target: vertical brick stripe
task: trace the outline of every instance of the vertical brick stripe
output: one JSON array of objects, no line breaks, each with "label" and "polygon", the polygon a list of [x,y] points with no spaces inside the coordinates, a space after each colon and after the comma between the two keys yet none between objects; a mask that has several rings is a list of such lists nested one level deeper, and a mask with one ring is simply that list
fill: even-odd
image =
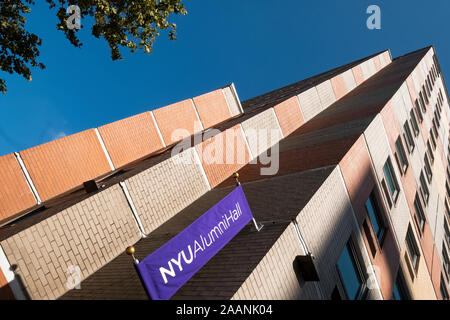
[{"label": "vertical brick stripe", "polygon": [[207,177],[212,188],[216,186],[242,167],[249,162],[250,158],[246,144],[239,125],[236,125],[196,146],[196,149],[199,155]]},{"label": "vertical brick stripe", "polygon": [[14,214],[31,207],[37,203],[28,185],[21,169],[13,154],[9,154],[0,157],[0,220],[6,219]]},{"label": "vertical brick stripe", "polygon": [[201,131],[201,127],[193,106],[191,98],[183,101],[153,110],[153,113],[164,140],[167,145],[169,145],[177,142],[188,136]]},{"label": "vertical brick stripe", "polygon": [[199,115],[205,129],[213,126],[231,117],[231,114],[224,96],[222,89],[219,89],[202,95],[197,97],[193,98],[194,103]]},{"label": "vertical brick stripe", "polygon": [[110,156],[115,167],[117,168],[139,159],[156,151],[164,147],[157,131],[153,120],[149,112],[145,112],[140,114],[102,126],[98,128]]},{"label": "vertical brick stripe", "polygon": [[299,102],[297,97],[295,96],[275,106],[274,109],[284,136],[287,136],[301,126],[304,122],[303,115],[301,114]]}]

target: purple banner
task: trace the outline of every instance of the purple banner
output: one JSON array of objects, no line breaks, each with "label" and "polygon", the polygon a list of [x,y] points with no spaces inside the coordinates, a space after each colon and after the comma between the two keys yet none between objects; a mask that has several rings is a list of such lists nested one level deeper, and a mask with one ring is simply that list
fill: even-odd
[{"label": "purple banner", "polygon": [[139,263],[136,268],[152,300],[168,300],[181,287],[237,234],[253,217],[241,186],[239,186],[185,229]]}]

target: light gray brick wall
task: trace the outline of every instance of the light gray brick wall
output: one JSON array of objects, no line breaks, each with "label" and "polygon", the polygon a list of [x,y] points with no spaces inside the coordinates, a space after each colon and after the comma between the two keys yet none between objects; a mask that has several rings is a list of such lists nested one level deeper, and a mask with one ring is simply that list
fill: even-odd
[{"label": "light gray brick wall", "polygon": [[346,88],[348,91],[349,92],[355,88],[356,86],[356,82],[351,68],[343,73],[342,74]]},{"label": "light gray brick wall", "polygon": [[146,233],[151,232],[208,191],[208,186],[202,173],[201,165],[195,157],[193,148],[189,148],[181,153],[170,158],[126,180],[125,182],[143,225]]},{"label": "light gray brick wall", "polygon": [[336,98],[330,80],[326,80],[318,85],[316,87],[320,101],[321,101],[321,110],[323,110],[327,108],[336,101]]},{"label": "light gray brick wall", "polygon": [[81,275],[81,280],[83,280],[120,254],[126,247],[135,243],[140,239],[140,233],[138,227],[121,188],[115,185],[29,228],[24,230],[1,242],[2,246],[10,264],[17,266],[16,274],[20,276],[30,299],[55,299],[68,291],[67,282],[70,274],[66,272],[69,266],[75,265],[80,267]]},{"label": "light gray brick wall", "polygon": [[240,114],[241,112],[237,99],[232,90],[231,87],[227,87],[222,89],[224,94],[232,117]]},{"label": "light gray brick wall", "polygon": [[305,122],[310,120],[316,115],[322,111],[321,101],[318,94],[316,87],[313,87],[303,92],[298,95],[300,106]]},{"label": "light gray brick wall", "polygon": [[272,107],[262,112],[243,122],[242,123],[242,127],[253,156],[257,156],[279,142],[282,137],[281,129],[278,122]]},{"label": "light gray brick wall", "polygon": [[[377,177],[378,183],[382,191],[381,182],[384,177],[383,167],[389,155],[399,186],[400,192],[396,203],[389,211],[389,216],[392,223],[393,227],[399,247],[403,248],[405,238],[409,221],[410,214],[404,192],[400,179],[400,174],[388,142],[387,136],[381,116],[377,115],[364,133],[366,142]],[[385,201],[384,192],[383,193],[384,202]],[[385,207],[389,207],[387,202]]]}]

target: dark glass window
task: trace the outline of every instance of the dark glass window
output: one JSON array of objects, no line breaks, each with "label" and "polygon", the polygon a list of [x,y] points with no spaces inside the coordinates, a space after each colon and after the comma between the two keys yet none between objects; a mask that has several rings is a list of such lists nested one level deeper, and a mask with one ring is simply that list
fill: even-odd
[{"label": "dark glass window", "polygon": [[419,198],[418,194],[416,194],[414,202],[415,214],[419,227],[422,232],[425,224],[425,216],[422,205]]},{"label": "dark glass window", "polygon": [[410,154],[414,149],[415,145],[413,137],[411,131],[408,121],[407,120],[404,124],[405,135],[405,139],[407,142],[408,150]]},{"label": "dark glass window", "polygon": [[432,171],[431,166],[427,155],[425,152],[424,159],[424,167],[427,178],[429,183],[431,183],[432,177]]},{"label": "dark glass window", "polygon": [[403,273],[401,269],[402,268],[400,268],[397,274],[396,280],[394,284],[393,295],[393,299],[396,300],[410,300],[410,295],[407,288]]},{"label": "dark glass window", "polygon": [[380,207],[377,195],[375,190],[373,190],[365,204],[365,206],[371,221],[373,229],[376,235],[379,242],[381,243],[383,236],[385,232],[385,226],[383,216]]},{"label": "dark glass window", "polygon": [[419,128],[416,117],[414,109],[411,109],[411,110],[410,114],[412,127],[414,131],[414,136],[418,136],[419,132]]},{"label": "dark glass window", "polygon": [[[426,106],[429,102],[426,92],[425,86],[423,84],[422,86],[422,90],[423,91],[419,92],[419,96],[422,102],[424,102],[423,107],[426,108]],[[426,109],[424,109],[424,112],[426,112]]]},{"label": "dark glass window", "polygon": [[392,168],[392,163],[389,157],[388,158],[383,168],[385,178],[389,191],[390,195],[394,202],[395,202],[399,193],[399,186],[396,179],[393,167]]},{"label": "dark glass window", "polygon": [[400,136],[399,136],[396,141],[395,143],[399,160],[400,168],[400,169],[402,172],[406,172],[408,166],[408,162],[405,150]]},{"label": "dark glass window", "polygon": [[443,243],[442,247],[443,265],[443,269],[447,278],[448,280],[450,276],[450,259],[449,259],[445,243]]},{"label": "dark glass window", "polygon": [[428,186],[422,171],[420,174],[420,180],[422,195],[424,199],[425,203],[428,203],[429,197],[430,196]]},{"label": "dark glass window", "polygon": [[420,254],[413,232],[410,225],[409,225],[406,237],[406,241],[408,254],[412,264],[414,270],[417,270],[418,262],[419,262]]},{"label": "dark glass window", "polygon": [[418,118],[419,118],[419,122],[422,123],[423,121],[422,113],[421,112],[421,108],[420,108],[418,99],[416,99],[415,102],[415,106]]},{"label": "dark glass window", "polygon": [[446,287],[444,280],[444,279],[441,274],[440,289],[440,290],[442,297],[443,300],[449,300],[449,294]]},{"label": "dark glass window", "polygon": [[350,239],[342,253],[337,263],[337,265],[341,279],[347,295],[349,300],[356,300],[360,298],[362,293],[363,278],[362,277],[359,265],[354,247]]}]

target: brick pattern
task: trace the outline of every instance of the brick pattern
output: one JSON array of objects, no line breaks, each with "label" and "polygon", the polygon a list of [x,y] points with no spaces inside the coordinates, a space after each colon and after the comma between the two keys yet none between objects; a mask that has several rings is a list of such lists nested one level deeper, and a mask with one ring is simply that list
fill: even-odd
[{"label": "brick pattern", "polygon": [[277,119],[274,113],[272,107],[262,112],[243,122],[242,123],[242,127],[246,136],[249,146],[254,157],[264,152],[268,149],[274,145],[279,142],[282,137],[281,134],[280,127],[278,124]]},{"label": "brick pattern", "polygon": [[179,141],[189,136],[202,130],[202,126],[194,107],[192,99],[189,99],[161,108],[153,110],[153,113],[166,145],[170,145]]},{"label": "brick pattern", "polygon": [[149,112],[145,112],[140,114],[108,124],[98,128],[108,152],[115,167],[118,168],[152,153],[159,149],[163,148],[162,142],[158,134],[153,120]]},{"label": "brick pattern", "polygon": [[193,99],[194,103],[199,115],[205,129],[213,126],[231,117],[231,114],[224,96],[222,89],[216,90],[194,98]]},{"label": "brick pattern", "polygon": [[66,286],[68,278],[67,268],[72,265],[78,265],[81,270],[83,280],[114,258],[128,246],[137,242],[140,237],[138,228],[123,192],[119,186],[115,185],[29,228],[24,230],[1,242],[4,251],[11,265],[17,265],[16,274],[20,276],[28,295],[33,299],[56,299],[68,290]]},{"label": "brick pattern", "polygon": [[352,70],[348,70],[342,74],[347,91],[348,93],[356,87],[356,83]]},{"label": "brick pattern", "polygon": [[208,186],[202,175],[201,168],[194,156],[194,149],[190,148],[185,151],[168,159],[125,181],[146,233],[150,233],[209,190]]},{"label": "brick pattern", "polygon": [[359,65],[352,68],[353,75],[357,86],[359,86],[365,80],[364,77],[363,72],[361,66],[362,65]]},{"label": "brick pattern", "polygon": [[321,103],[321,110],[323,110],[327,108],[336,101],[336,99],[331,82],[330,80],[327,80],[316,86],[317,90]]},{"label": "brick pattern", "polygon": [[0,157],[0,221],[8,218],[16,213],[36,205],[36,201],[27,183],[24,175],[13,153]]},{"label": "brick pattern", "polygon": [[285,137],[287,136],[298,128],[304,123],[304,119],[300,109],[300,104],[299,106],[298,98],[295,96],[275,106],[274,109],[280,126],[283,134]]},{"label": "brick pattern", "polygon": [[303,92],[298,95],[300,105],[302,113],[304,117],[305,121],[309,121],[311,119],[316,115],[322,110],[322,107],[321,103],[316,87],[313,87]]},{"label": "brick pattern", "polygon": [[[390,148],[387,134],[383,124],[382,116],[378,115],[364,132],[365,139],[371,156],[373,166],[377,175],[379,185],[381,186],[381,181],[384,177],[383,167],[389,155],[391,160],[395,175],[399,184],[400,192],[395,206],[393,206],[389,212],[390,219],[391,219],[398,243],[399,247],[402,249],[403,247],[409,221],[410,214],[406,200],[404,191],[400,182],[401,175],[396,164],[395,159]],[[388,207],[387,203],[385,201],[386,207]]]},{"label": "brick pattern", "polygon": [[199,155],[206,175],[212,189],[250,161],[250,155],[241,130],[240,125],[236,125],[203,142],[195,147]]},{"label": "brick pattern", "polygon": [[85,131],[19,152],[42,201],[44,201],[78,186],[84,182],[93,179],[110,171],[110,167],[94,130],[90,129]]},{"label": "brick pattern", "polygon": [[341,74],[339,74],[331,79],[331,82],[333,89],[335,95],[337,100],[343,97],[348,92],[346,86],[343,75]]},{"label": "brick pattern", "polygon": [[292,223],[285,230],[272,247],[231,299],[236,300],[294,300],[300,298],[300,293],[304,294],[307,290],[311,298],[318,298],[315,293],[310,284],[301,289],[293,268],[293,262],[296,256],[304,253],[301,248],[300,244]]},{"label": "brick pattern", "polygon": [[234,94],[231,88],[232,87],[227,87],[223,89],[223,92],[225,96],[227,103],[231,113],[232,118],[233,117],[237,115],[241,114],[241,109],[240,111],[239,105],[237,99]]}]

